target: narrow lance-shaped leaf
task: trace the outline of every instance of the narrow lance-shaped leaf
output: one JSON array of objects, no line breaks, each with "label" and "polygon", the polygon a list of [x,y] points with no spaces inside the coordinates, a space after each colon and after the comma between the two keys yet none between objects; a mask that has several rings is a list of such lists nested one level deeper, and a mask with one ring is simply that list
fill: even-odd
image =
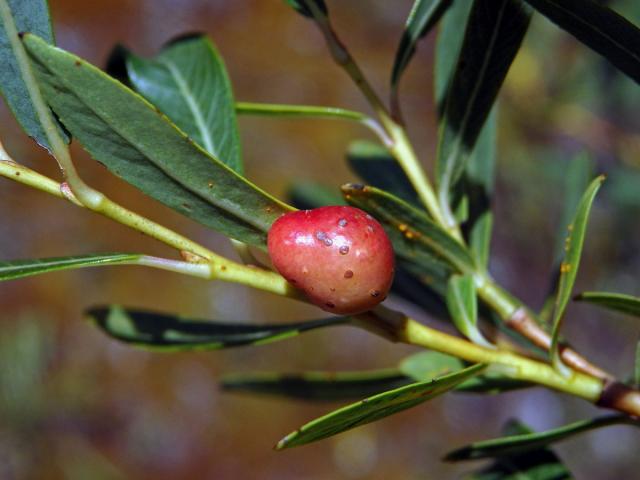
[{"label": "narrow lance-shaped leaf", "polygon": [[[399,371],[416,381],[424,381],[461,370],[468,365],[458,358],[435,351],[427,351],[414,354],[402,360],[399,365]],[[498,372],[492,372],[490,367],[482,373],[464,381],[455,387],[456,392],[487,394],[493,394],[535,386],[531,383],[510,378]]]},{"label": "narrow lance-shaped leaf", "polygon": [[418,41],[426,36],[438,22],[447,10],[452,5],[452,0],[416,0],[413,5],[405,26],[403,34],[396,52],[391,77],[391,88],[392,104],[397,104],[397,93],[401,76],[409,64],[415,52]]},{"label": "narrow lance-shaped leaf", "polygon": [[463,226],[468,233],[469,246],[479,265],[486,269],[489,265],[490,249],[493,224],[493,214],[491,210],[491,199],[493,192],[495,174],[497,133],[497,107],[495,106],[482,129],[472,152],[465,170],[464,186],[469,208],[469,217]]},{"label": "narrow lance-shaped leaf", "polygon": [[[17,35],[21,32],[32,32],[38,35],[50,44],[54,44],[54,38],[47,0],[0,0],[0,66],[0,92],[4,98],[9,108],[25,132],[39,144],[49,149],[49,143],[39,115],[34,106],[32,98],[32,93],[29,88],[24,73],[25,66],[20,66],[19,57],[24,54],[19,51],[20,47]],[[31,87],[37,89],[37,84]]]},{"label": "narrow lance-shaped leaf", "polygon": [[549,289],[549,293],[538,316],[545,325],[551,322],[560,275],[559,269],[565,253],[566,237],[566,226],[570,224],[583,194],[593,177],[593,162],[588,154],[581,152],[569,161],[567,166],[562,165],[562,175],[564,180],[562,188],[563,192],[563,202],[559,226],[554,248],[554,266]]},{"label": "narrow lance-shaped leaf", "polygon": [[10,261],[4,261],[0,262],[0,281],[10,280],[57,271],[99,266],[123,264],[134,263],[143,256],[139,254],[115,253],[110,253],[106,254],[97,254],[63,257],[59,257]]},{"label": "narrow lance-shaped leaf", "polygon": [[635,316],[640,318],[640,297],[633,296],[619,293],[603,292],[583,292],[576,297],[575,300],[588,302],[609,309]]},{"label": "narrow lance-shaped leaf", "polygon": [[[468,476],[468,480],[567,480],[574,478],[555,453],[548,448],[543,447],[520,454],[512,454],[499,457],[488,467]],[[518,421],[510,420],[503,429],[504,435],[524,435],[534,433],[530,428]]]},{"label": "narrow lance-shaped leaf", "polygon": [[354,372],[306,372],[298,374],[266,373],[255,373],[230,375],[222,378],[222,388],[227,391],[257,394],[267,394],[305,400],[319,400],[328,401],[361,399],[384,391],[397,388],[414,382],[413,380],[394,369],[383,370]]},{"label": "narrow lance-shaped leaf", "polygon": [[352,171],[368,184],[392,194],[414,205],[420,205],[416,191],[395,158],[381,145],[367,140],[356,140],[349,145],[346,156],[347,162]]},{"label": "narrow lance-shaped leaf", "polygon": [[566,242],[564,259],[560,267],[560,276],[554,309],[551,354],[554,365],[558,368],[562,368],[562,363],[559,354],[559,336],[565,309],[570,299],[578,270],[589,216],[594,199],[604,180],[605,176],[598,176],[589,186],[583,195],[572,222],[568,227],[569,233]]},{"label": "narrow lance-shaped leaf", "polygon": [[576,37],[580,41],[602,55],[616,67],[635,81],[640,83],[640,29],[629,21],[611,9],[593,0],[525,0],[532,6],[560,27]]},{"label": "narrow lance-shaped leaf", "polygon": [[530,10],[518,0],[476,0],[471,11],[464,41],[453,78],[448,89],[446,104],[440,134],[437,161],[437,174],[440,203],[445,210],[449,211],[449,196],[452,188],[463,172],[468,159],[511,64],[519,48],[530,21]]},{"label": "narrow lance-shaped leaf", "polygon": [[437,38],[435,54],[434,77],[434,94],[439,113],[443,113],[448,87],[455,72],[456,60],[458,58],[464,37],[465,27],[473,2],[471,1],[454,1],[445,13],[441,22]]},{"label": "narrow lance-shaped leaf", "polygon": [[235,104],[231,85],[223,60],[211,40],[204,35],[196,34],[174,39],[155,57],[147,59],[137,56],[130,52],[126,55],[126,65],[129,78],[136,91],[156,106],[177,126],[199,145],[238,173],[243,173],[240,141],[235,112]]},{"label": "narrow lance-shaped leaf", "polygon": [[625,415],[610,415],[576,422],[561,427],[543,432],[525,433],[477,442],[448,453],[444,459],[452,462],[504,456],[524,453],[547,446],[585,432],[614,425],[626,424],[640,426],[638,422]]},{"label": "narrow lance-shaped leaf", "polygon": [[45,97],[62,122],[93,156],[110,170],[148,195],[190,218],[240,241],[256,245],[264,245],[270,224],[289,208],[252,184],[192,142],[169,121],[141,97],[78,57],[49,45],[30,33],[23,40],[36,66]]},{"label": "narrow lance-shaped leaf", "polygon": [[334,317],[298,323],[271,325],[261,325],[215,322],[186,318],[180,316],[140,310],[128,309],[117,306],[97,307],[87,310],[87,316],[91,321],[108,335],[120,341],[137,346],[158,351],[188,351],[211,350],[248,345],[260,345],[290,338],[306,331],[330,326],[345,325],[349,323],[349,317]]},{"label": "narrow lance-shaped leaf", "polygon": [[462,273],[470,273],[475,269],[474,260],[466,248],[432,220],[424,213],[396,197],[377,188],[361,185],[347,184],[342,187],[346,200],[351,204],[368,212],[381,222],[390,236],[398,255],[418,261],[423,260],[427,264],[435,262],[440,266],[444,265]]},{"label": "narrow lance-shaped leaf", "polygon": [[493,347],[484,337],[477,327],[478,311],[476,290],[474,280],[472,275],[460,275],[456,274],[451,276],[448,283],[446,298],[447,305],[453,321],[457,329],[473,342],[477,344],[492,348]]},{"label": "narrow lance-shaped leaf", "polygon": [[417,405],[447,392],[463,381],[481,372],[484,367],[483,365],[474,365],[463,370],[437,378],[431,381],[416,383],[370,397],[356,403],[343,407],[304,425],[299,429],[283,438],[277,445],[278,450],[305,444],[326,438],[362,425],[373,422]]}]

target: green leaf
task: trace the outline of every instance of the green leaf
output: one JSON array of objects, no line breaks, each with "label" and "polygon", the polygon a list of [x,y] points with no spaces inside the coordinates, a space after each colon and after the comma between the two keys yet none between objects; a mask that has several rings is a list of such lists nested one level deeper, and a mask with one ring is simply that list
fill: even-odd
[{"label": "green leaf", "polygon": [[566,229],[571,222],[583,194],[593,177],[593,163],[591,157],[585,152],[581,152],[569,161],[567,166],[562,165],[562,175],[564,179],[563,192],[563,203],[559,225],[559,229],[554,248],[554,262],[553,275],[550,282],[549,293],[538,316],[545,325],[551,323],[556,293],[560,276],[559,269],[565,253]]},{"label": "green leaf", "polygon": [[593,0],[525,0],[537,10],[559,26],[574,36],[580,41],[602,55],[621,71],[640,84],[640,30],[629,21],[609,8]]},{"label": "green leaf", "polygon": [[517,454],[521,454],[547,446],[585,432],[613,425],[627,424],[638,426],[638,422],[625,415],[609,415],[592,419],[575,422],[562,427],[538,433],[525,433],[476,442],[448,453],[443,460],[452,462],[487,458],[502,457]]},{"label": "green leaf", "polygon": [[589,216],[594,199],[604,180],[605,176],[598,176],[589,186],[583,195],[572,222],[568,228],[569,234],[566,240],[565,255],[560,268],[560,276],[554,309],[551,354],[552,359],[556,368],[563,368],[559,354],[559,336],[565,309],[571,296],[578,270]]},{"label": "green leaf", "polygon": [[304,322],[274,325],[255,325],[215,322],[186,318],[180,316],[140,310],[127,309],[117,306],[96,307],[87,311],[87,317],[109,336],[123,342],[158,351],[186,351],[213,350],[248,345],[260,345],[286,339],[307,331],[324,327],[349,324],[349,317],[334,317]]},{"label": "green leaf", "polygon": [[111,171],[158,201],[199,222],[226,235],[246,243],[263,246],[271,223],[289,208],[264,192],[196,145],[141,97],[83,60],[67,52],[50,46],[34,35],[25,35],[24,42],[36,66],[45,97],[62,122],[93,156]]},{"label": "green leaf", "polygon": [[240,142],[235,111],[235,106],[231,84],[222,58],[211,40],[203,35],[197,34],[179,38],[169,43],[156,57],[145,59],[128,52],[126,63],[129,78],[136,91],[157,107],[178,127],[200,146],[241,175],[243,171]]},{"label": "green leaf", "polygon": [[367,183],[380,189],[388,192],[414,205],[420,205],[417,194],[405,173],[396,160],[385,148],[378,144],[367,140],[356,140],[349,145],[346,156],[348,164],[352,171]]},{"label": "green leaf", "polygon": [[358,399],[409,384],[413,381],[393,368],[387,370],[352,372],[306,372],[298,374],[266,373],[255,373],[230,375],[223,378],[221,383],[224,390],[273,395],[305,400],[318,400],[329,401]]},{"label": "green leaf", "polygon": [[484,365],[479,364],[451,374],[429,381],[412,384],[366,398],[359,402],[341,408],[310,422],[283,438],[275,447],[279,450],[305,444],[335,435],[367,423],[373,422],[401,411],[412,407],[443,394],[452,389],[458,384],[482,371]]},{"label": "green leaf", "polygon": [[306,17],[313,18],[313,13],[308,4],[314,4],[324,15],[328,15],[328,10],[324,0],[284,0],[286,4],[287,4],[293,8],[299,13]]},{"label": "green leaf", "polygon": [[286,197],[295,208],[302,209],[314,209],[322,206],[345,205],[346,203],[338,191],[327,186],[312,182],[301,182],[293,185],[289,188]]},{"label": "green leaf", "polygon": [[396,52],[394,63],[391,76],[392,99],[397,98],[397,92],[401,76],[409,64],[415,52],[417,43],[431,31],[452,4],[452,0],[415,0],[408,18],[406,22],[405,29]]},{"label": "green leaf", "polygon": [[436,44],[434,72],[434,92],[435,98],[439,111],[443,110],[448,89],[455,72],[456,60],[458,57],[463,43],[465,27],[473,2],[471,1],[454,1],[446,12],[443,17],[438,35]]},{"label": "green leaf", "polygon": [[440,134],[437,161],[437,176],[440,201],[443,207],[448,210],[450,192],[464,170],[479,134],[492,108],[495,99],[526,32],[530,21],[530,10],[522,5],[519,0],[476,0],[473,6],[456,70],[449,87]]},{"label": "green leaf", "polygon": [[[426,351],[412,355],[402,360],[399,366],[399,371],[417,381],[425,381],[463,369],[466,365],[462,360],[436,351]],[[487,394],[493,394],[536,386],[532,383],[507,377],[497,372],[493,372],[490,367],[485,372],[470,378],[455,386],[455,392]]]},{"label": "green leaf", "polygon": [[633,296],[619,293],[601,292],[584,292],[575,297],[575,300],[584,301],[610,309],[638,317],[640,317],[640,298]]},{"label": "green leaf", "polygon": [[347,184],[342,187],[346,200],[351,204],[368,212],[379,220],[389,235],[399,257],[418,263],[422,262],[427,268],[431,265],[436,269],[451,268],[462,273],[472,273],[475,267],[473,258],[467,249],[432,220],[424,213],[398,198],[388,193],[373,187],[351,184]]},{"label": "green leaf", "polygon": [[[567,480],[573,477],[554,452],[544,447],[521,454],[516,454],[500,457],[488,467],[467,477],[470,480]],[[523,424],[512,420],[506,425],[504,434],[508,435],[529,434],[531,430]]]},{"label": "green leaf", "polygon": [[139,254],[113,253],[106,254],[96,254],[76,256],[21,260],[0,262],[0,281],[16,279],[51,272],[89,267],[133,263],[143,256]]},{"label": "green leaf", "polygon": [[448,287],[446,295],[446,302],[454,324],[459,331],[472,341],[477,344],[492,348],[493,347],[484,337],[477,326],[478,313],[476,289],[473,276],[471,275],[460,275],[456,274],[451,276],[448,283]]},{"label": "green leaf", "polygon": [[469,217],[463,227],[468,232],[469,246],[479,265],[488,268],[493,224],[493,215],[491,211],[491,201],[494,185],[496,159],[497,127],[497,118],[496,105],[490,114],[482,129],[468,161],[464,176],[464,190],[469,206]]},{"label": "green leaf", "polygon": [[49,14],[48,4],[46,0],[0,0],[0,66],[0,91],[11,111],[25,132],[39,144],[49,149],[47,136],[32,101],[32,97],[19,62],[19,55],[24,55],[18,41],[12,37],[20,32],[33,32],[41,37],[51,44],[55,42]]}]

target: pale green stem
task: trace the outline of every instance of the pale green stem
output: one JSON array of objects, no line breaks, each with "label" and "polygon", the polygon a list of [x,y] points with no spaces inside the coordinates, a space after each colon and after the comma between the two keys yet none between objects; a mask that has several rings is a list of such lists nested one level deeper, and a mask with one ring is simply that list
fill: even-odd
[{"label": "pale green stem", "polygon": [[367,128],[375,134],[383,144],[390,146],[391,140],[385,130],[378,121],[362,113],[341,108],[300,105],[273,104],[246,102],[236,102],[235,106],[237,114],[276,117],[285,117],[319,119],[331,119],[344,120],[354,122]]},{"label": "pale green stem", "polygon": [[[294,288],[281,276],[274,272],[237,263],[219,255],[183,236],[135,213],[115,205],[114,208],[122,209],[118,214],[122,223],[150,236],[182,252],[191,252],[202,259],[202,263],[194,262],[177,262],[172,260],[156,259],[153,266],[163,265],[168,269],[174,268],[174,271],[211,279],[218,279],[231,282],[238,283],[280,295],[298,299],[302,298],[298,290]],[[0,175],[7,178],[69,201],[78,206],[82,206],[71,192],[64,193],[64,185],[14,162],[6,153],[0,143]],[[192,270],[188,265],[195,265]]]},{"label": "pale green stem", "polygon": [[457,224],[451,225],[446,219],[442,212],[434,190],[428,178],[418,160],[404,128],[392,119],[388,110],[375,92],[350,53],[337,36],[331,25],[327,16],[322,13],[312,1],[305,4],[311,9],[317,25],[323,34],[332,56],[335,62],[344,69],[361,91],[378,116],[390,139],[385,144],[404,170],[422,202],[434,220],[448,231],[458,240],[463,240]]},{"label": "pale green stem", "polygon": [[457,337],[452,336],[421,324],[407,317],[403,328],[399,333],[399,340],[411,344],[428,348],[472,362],[500,366],[500,371],[512,378],[533,382],[547,387],[583,398],[594,403],[599,400],[604,386],[602,380],[579,372],[572,371],[568,377],[563,376],[547,364],[504,351],[486,348]]}]

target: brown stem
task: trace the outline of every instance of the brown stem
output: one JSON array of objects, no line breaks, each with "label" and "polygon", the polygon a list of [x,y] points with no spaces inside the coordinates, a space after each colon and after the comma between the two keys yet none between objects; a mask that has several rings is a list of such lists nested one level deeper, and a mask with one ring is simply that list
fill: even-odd
[{"label": "brown stem", "polygon": [[596,404],[601,407],[617,410],[628,414],[634,417],[640,417],[640,391],[634,389],[617,381],[607,381],[600,397]]},{"label": "brown stem", "polygon": [[[505,323],[510,328],[516,331],[540,348],[547,351],[551,348],[551,338],[549,334],[541,328],[529,313],[526,308],[520,307],[513,314]],[[609,373],[594,365],[567,345],[562,345],[560,348],[561,357],[565,364],[579,371],[611,382],[615,378]]]}]

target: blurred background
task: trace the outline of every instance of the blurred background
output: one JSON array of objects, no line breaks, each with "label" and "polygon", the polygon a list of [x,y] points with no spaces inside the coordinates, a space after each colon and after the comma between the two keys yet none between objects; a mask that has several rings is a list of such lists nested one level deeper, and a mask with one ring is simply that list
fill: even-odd
[{"label": "blurred background", "polygon": [[[284,434],[341,404],[318,404],[219,392],[216,380],[225,373],[255,371],[349,370],[387,367],[414,351],[350,329],[318,331],[274,345],[206,353],[154,354],[126,347],[102,335],[82,319],[82,310],[96,304],[115,303],[226,321],[272,323],[314,318],[319,311],[275,296],[220,282],[208,283],[178,275],[135,267],[110,267],[47,275],[0,284],[0,479],[151,479],[199,478],[234,479],[431,479],[457,478],[481,464],[444,465],[439,459],[453,447],[498,435],[505,420],[516,416],[538,431],[597,414],[597,410],[584,402],[538,389],[486,397],[452,394],[387,419],[318,443],[278,453],[271,448]],[[495,229],[491,270],[497,279],[537,309],[547,294],[559,232],[566,172],[571,159],[582,150],[589,151],[597,171],[609,177],[595,205],[577,287],[640,294],[640,116],[640,88],[541,16],[536,17],[501,94]],[[345,75],[330,60],[319,32],[278,0],[114,0],[108,1],[50,0],[58,44],[102,67],[115,43],[123,43],[141,55],[152,55],[172,36],[200,30],[210,34],[225,58],[237,100],[328,105],[368,111],[367,105]],[[171,255],[166,247],[105,219],[21,185],[0,178],[0,256],[3,260],[114,251]],[[343,162],[347,143],[370,134],[353,125],[325,120],[291,120],[241,117],[240,124],[247,175],[254,182],[281,197],[295,180],[321,182],[333,188],[356,179]],[[390,67],[412,1],[328,1],[337,30],[379,92],[386,96]],[[640,328],[634,319],[582,305],[570,305],[565,335],[593,360],[622,377],[630,375]],[[564,442],[555,449],[579,479],[633,478],[640,465],[637,449],[640,431],[616,426]],[[402,85],[402,101],[410,135],[425,166],[431,171],[436,144],[432,78],[433,34],[422,43]],[[76,162],[87,181],[120,202],[235,259],[235,254],[224,238],[182,218],[109,175],[74,144]],[[14,159],[57,179],[56,163],[20,132],[4,105],[0,105],[0,137]],[[640,8],[634,0],[609,2],[640,24]],[[429,317],[396,299],[389,300],[430,323]]]}]

